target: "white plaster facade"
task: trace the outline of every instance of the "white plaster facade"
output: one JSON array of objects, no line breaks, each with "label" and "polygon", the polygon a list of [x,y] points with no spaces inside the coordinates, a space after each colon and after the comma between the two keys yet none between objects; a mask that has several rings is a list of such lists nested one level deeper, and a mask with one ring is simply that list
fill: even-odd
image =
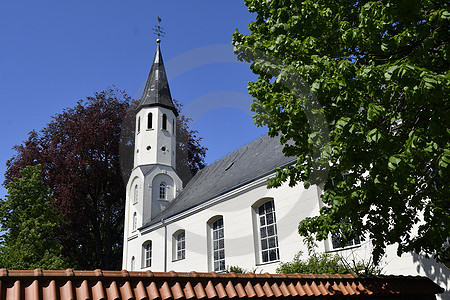
[{"label": "white plaster facade", "polygon": [[[167,271],[171,270],[188,272],[194,270],[200,272],[209,272],[214,271],[212,264],[211,237],[211,229],[209,225],[211,218],[219,216],[223,217],[225,242],[225,262],[227,266],[239,266],[245,269],[273,273],[281,262],[291,261],[299,250],[306,254],[307,249],[297,231],[299,221],[309,216],[313,216],[319,214],[320,204],[319,195],[321,191],[316,185],[306,189],[300,184],[292,188],[285,185],[275,189],[266,189],[266,181],[269,176],[260,179],[208,201],[196,207],[151,226],[142,229],[127,237],[124,252],[123,268],[130,270],[132,256],[137,260],[136,270]],[[383,274],[406,275],[416,275],[427,276],[447,290],[450,288],[450,272],[441,264],[437,264],[432,260],[425,259],[412,254],[404,254],[400,257],[396,256],[396,246],[389,246],[381,265]],[[253,205],[263,199],[274,199],[276,220],[278,233],[279,259],[269,263],[261,263],[261,255],[259,230]],[[370,256],[371,250],[370,242],[364,241],[360,244],[346,249],[332,250],[331,241],[318,242],[318,251],[324,252],[337,253],[350,261],[354,259],[368,261]],[[181,230],[185,230],[185,258],[181,260],[176,259],[174,234]],[[150,267],[143,266],[143,245],[148,241],[152,241],[152,262]],[[449,296],[447,292],[444,297]]]}]

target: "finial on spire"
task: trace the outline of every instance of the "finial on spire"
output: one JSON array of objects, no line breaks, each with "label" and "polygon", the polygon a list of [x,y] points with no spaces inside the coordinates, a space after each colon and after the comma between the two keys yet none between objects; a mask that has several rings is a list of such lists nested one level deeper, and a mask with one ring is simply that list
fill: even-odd
[{"label": "finial on spire", "polygon": [[158,24],[153,27],[152,30],[153,30],[155,35],[157,35],[157,43],[160,43],[160,37],[164,37],[165,33],[163,30],[163,27],[161,25],[162,20],[160,16],[158,16]]}]

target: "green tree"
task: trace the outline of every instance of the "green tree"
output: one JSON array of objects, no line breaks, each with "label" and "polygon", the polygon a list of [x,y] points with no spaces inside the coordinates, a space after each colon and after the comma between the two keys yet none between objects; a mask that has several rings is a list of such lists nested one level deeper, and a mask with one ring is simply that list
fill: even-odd
[{"label": "green tree", "polygon": [[302,181],[306,187],[312,184],[324,184],[323,201],[325,205],[318,216],[302,220],[298,230],[302,236],[312,235],[318,240],[325,240],[331,232],[340,234],[342,245],[357,236],[368,236],[372,242],[374,260],[378,263],[388,244],[397,244],[398,254],[411,251],[435,257],[439,261],[450,262],[449,234],[450,230],[449,172],[450,156],[450,141],[448,92],[450,83],[449,67],[449,1],[427,0],[384,1],[314,0],[245,0],[250,12],[256,13],[256,20],[249,24],[250,34],[245,35],[236,30],[233,41],[239,60],[250,62],[254,73],[259,75],[258,81],[249,83],[249,93],[255,98],[252,107],[257,125],[269,127],[269,136],[281,135],[285,155],[298,157],[296,164],[279,170],[269,186],[277,186],[288,179],[291,186]]},{"label": "green tree", "polygon": [[328,253],[322,253],[320,254],[314,253],[305,260],[301,259],[302,253],[300,250],[295,256],[291,262],[280,263],[279,267],[276,270],[277,273],[281,273],[290,274],[296,273],[305,274],[309,273],[318,274],[346,274],[351,272],[341,261],[340,257],[337,255],[332,255]]},{"label": "green tree", "polygon": [[381,269],[374,265],[371,260],[367,261],[357,260],[354,257],[352,260],[346,259],[337,254],[323,253],[318,253],[314,251],[310,251],[307,259],[302,259],[303,252],[299,251],[294,257],[292,261],[282,263],[277,267],[276,272],[279,273],[291,274],[296,273],[305,274],[309,273],[318,274],[359,274],[372,275],[381,273]]},{"label": "green tree", "polygon": [[20,176],[11,181],[7,186],[8,192],[5,199],[1,199],[0,208],[1,230],[5,231],[2,237],[2,247],[0,247],[0,266],[13,269],[32,269],[36,268],[55,269],[62,269],[68,266],[62,255],[62,246],[55,237],[54,232],[55,228],[60,225],[61,218],[58,212],[51,206],[55,201],[50,192],[50,188],[44,185],[41,174],[40,166],[32,166],[24,168],[20,172]]}]

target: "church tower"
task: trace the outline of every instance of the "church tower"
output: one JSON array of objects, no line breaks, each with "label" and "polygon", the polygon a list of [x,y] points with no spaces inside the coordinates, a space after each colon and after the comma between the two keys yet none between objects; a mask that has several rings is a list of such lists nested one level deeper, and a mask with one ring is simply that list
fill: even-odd
[{"label": "church tower", "polygon": [[157,48],[149,76],[139,105],[137,109],[136,118],[135,143],[134,167],[155,164],[160,164],[176,168],[176,155],[175,151],[176,145],[176,121],[177,111],[173,103],[164,66],[160,48],[160,41],[158,38],[157,43]]},{"label": "church tower", "polygon": [[[124,247],[128,247],[128,241],[140,235],[139,229],[165,208],[175,197],[182,188],[182,182],[175,171],[176,165],[176,118],[178,113],[173,103],[166,74],[160,47],[160,40],[157,38],[157,48],[143,94],[139,105],[136,110],[134,162],[134,167],[127,185],[124,232]],[[123,253],[126,255],[126,248]]]}]

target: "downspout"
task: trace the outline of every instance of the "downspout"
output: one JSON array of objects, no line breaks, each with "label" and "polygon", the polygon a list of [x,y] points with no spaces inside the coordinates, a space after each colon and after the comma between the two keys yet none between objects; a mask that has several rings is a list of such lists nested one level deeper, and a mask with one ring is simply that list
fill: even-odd
[{"label": "downspout", "polygon": [[164,272],[167,272],[167,227],[165,221],[165,219],[162,219],[161,221],[164,227]]}]

